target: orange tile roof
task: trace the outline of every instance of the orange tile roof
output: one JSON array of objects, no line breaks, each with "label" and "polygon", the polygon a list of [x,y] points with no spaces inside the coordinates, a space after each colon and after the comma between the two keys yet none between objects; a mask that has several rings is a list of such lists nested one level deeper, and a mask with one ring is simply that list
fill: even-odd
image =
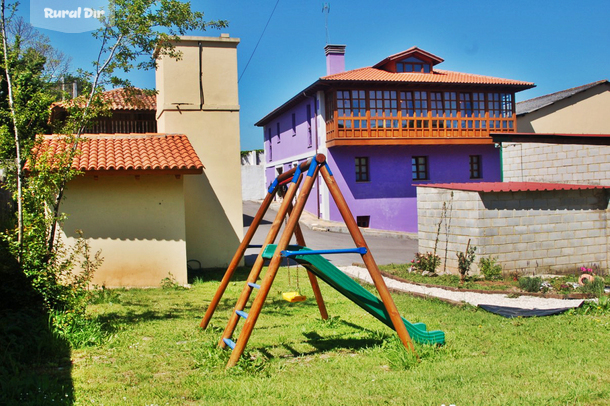
[{"label": "orange tile roof", "polygon": [[396,73],[370,67],[366,67],[322,77],[321,81],[361,81],[384,82],[420,83],[465,84],[502,85],[525,87],[527,88],[535,86],[533,83],[487,76],[449,71],[435,69],[433,73]]},{"label": "orange tile roof", "polygon": [[[156,95],[145,93],[142,89],[134,88],[132,92],[128,92],[126,88],[115,88],[101,93],[102,100],[106,103],[111,110],[156,110]],[[80,95],[75,99],[54,103],[52,107],[58,107],[62,108],[75,102],[85,104],[85,95]]]},{"label": "orange tile roof", "polygon": [[156,94],[147,94],[141,89],[135,88],[132,93],[128,92],[125,88],[117,88],[102,93],[102,97],[104,101],[109,103],[112,110],[156,110]]},{"label": "orange tile roof", "polygon": [[[167,134],[150,134],[125,134],[115,135],[111,134],[87,135],[82,136],[83,140],[79,144],[80,154],[74,158],[72,168],[90,174],[146,174],[150,173],[195,174],[202,173],[204,167],[188,139],[185,135]],[[68,145],[65,141],[65,137],[60,135],[48,135],[43,137],[43,141],[40,148],[49,152],[51,156],[65,151]]]}]

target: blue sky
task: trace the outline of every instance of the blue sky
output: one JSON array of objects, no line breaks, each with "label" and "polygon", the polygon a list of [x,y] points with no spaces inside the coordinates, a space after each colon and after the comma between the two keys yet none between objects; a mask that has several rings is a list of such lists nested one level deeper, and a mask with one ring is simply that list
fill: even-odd
[{"label": "blue sky", "polygon": [[[389,55],[417,46],[444,59],[439,69],[457,71],[534,82],[538,87],[516,94],[519,101],[596,81],[610,78],[610,0],[503,0],[443,0],[395,1],[329,0],[328,24],[330,43],[346,45],[346,70],[373,65]],[[253,124],[321,76],[325,75],[324,47],[326,43],[325,15],[322,11],[324,0],[280,0],[274,15],[247,69],[239,82],[241,133],[241,150],[262,148],[263,131]],[[238,49],[238,70],[241,75],[278,0],[219,0],[215,1],[193,1],[194,8],[205,12],[207,19],[225,19],[230,22],[227,29],[197,33],[192,35],[217,36],[224,32],[241,39]],[[47,30],[40,30],[50,37],[54,46],[73,58],[73,67],[88,68],[95,57],[98,46],[89,33],[68,34]],[[130,77],[135,86],[154,88],[154,71],[131,72]],[[21,7],[27,11],[29,4],[24,0]]]}]

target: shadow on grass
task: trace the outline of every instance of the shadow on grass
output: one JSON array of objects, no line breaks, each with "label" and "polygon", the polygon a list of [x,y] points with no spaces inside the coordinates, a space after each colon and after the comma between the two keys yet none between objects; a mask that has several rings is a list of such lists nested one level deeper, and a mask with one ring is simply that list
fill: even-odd
[{"label": "shadow on grass", "polygon": [[[205,282],[210,281],[216,281],[218,282],[222,280],[224,276],[227,269],[225,268],[201,268],[199,269],[189,269],[187,279],[188,277],[188,283],[191,284],[197,281]],[[232,282],[244,282],[246,281],[250,271],[250,267],[238,267],[235,271],[231,279]]]},{"label": "shadow on grass", "polygon": [[49,315],[42,311],[43,306],[40,298],[34,292],[29,281],[21,271],[18,266],[4,248],[0,245],[0,330],[0,405],[45,405],[49,404],[70,405],[74,403],[74,391],[71,373],[70,347],[66,342],[58,338],[49,329]]},{"label": "shadow on grass", "polygon": [[[282,348],[289,352],[291,356],[296,357],[309,356],[331,352],[335,352],[343,350],[352,351],[356,351],[381,345],[389,336],[381,334],[377,331],[369,330],[358,325],[341,320],[336,320],[332,322],[345,326],[367,333],[361,337],[353,337],[353,331],[340,334],[334,333],[328,336],[324,336],[315,331],[304,332],[303,336],[307,339],[300,344],[307,344],[315,349],[308,351],[297,350],[293,345],[286,343],[279,344]],[[268,359],[276,358],[270,347],[260,347],[255,349]]]}]

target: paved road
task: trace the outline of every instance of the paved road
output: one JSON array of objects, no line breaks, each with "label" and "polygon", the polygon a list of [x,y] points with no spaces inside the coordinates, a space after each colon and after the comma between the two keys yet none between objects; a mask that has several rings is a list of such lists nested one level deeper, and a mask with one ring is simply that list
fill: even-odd
[{"label": "paved road", "polygon": [[[413,259],[417,250],[417,241],[412,239],[402,239],[379,236],[364,236],[376,262],[380,265],[395,263],[407,263]],[[302,226],[304,237],[308,247],[314,249],[324,249],[351,248],[355,247],[350,235],[346,234],[320,231],[314,231]],[[262,244],[268,232],[277,212],[269,209],[250,244]],[[326,256],[335,266],[348,266],[354,263],[363,263],[359,254],[339,254]],[[260,207],[260,203],[248,201],[243,203],[244,219],[244,236],[253,218]],[[252,265],[260,249],[250,249],[246,250],[246,264]]]}]

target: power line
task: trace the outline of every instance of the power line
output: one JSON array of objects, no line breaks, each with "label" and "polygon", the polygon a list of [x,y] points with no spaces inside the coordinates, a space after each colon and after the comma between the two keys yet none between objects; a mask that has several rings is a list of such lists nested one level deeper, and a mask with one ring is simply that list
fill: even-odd
[{"label": "power line", "polygon": [[250,62],[252,59],[265,32],[278,5],[280,0],[277,0],[275,5],[263,30],[249,59],[241,74],[238,79],[238,84],[248,67]]}]

